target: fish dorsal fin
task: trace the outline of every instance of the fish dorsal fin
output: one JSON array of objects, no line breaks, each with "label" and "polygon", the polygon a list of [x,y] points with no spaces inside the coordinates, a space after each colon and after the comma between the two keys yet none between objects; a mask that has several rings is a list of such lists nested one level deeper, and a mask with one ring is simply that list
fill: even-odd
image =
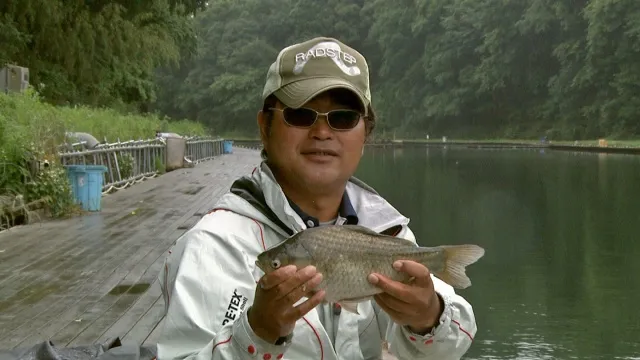
[{"label": "fish dorsal fin", "polygon": [[358,225],[341,225],[350,231],[356,232],[377,238],[378,241],[386,241],[399,246],[403,246],[416,247],[416,245],[411,241],[406,239],[388,235],[378,233],[368,228]]},{"label": "fish dorsal fin", "polygon": [[403,227],[401,226],[403,225],[396,225],[381,232],[381,234],[390,236],[394,236],[394,237],[398,234],[399,234]]},{"label": "fish dorsal fin", "polygon": [[354,225],[346,224],[341,226],[351,231],[357,232],[365,234],[372,236],[383,237],[385,236],[370,229],[360,225]]}]

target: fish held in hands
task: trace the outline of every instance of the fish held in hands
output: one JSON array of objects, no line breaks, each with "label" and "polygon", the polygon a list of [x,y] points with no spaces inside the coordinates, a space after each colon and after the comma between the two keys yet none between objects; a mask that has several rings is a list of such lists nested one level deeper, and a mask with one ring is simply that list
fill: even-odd
[{"label": "fish held in hands", "polygon": [[395,281],[407,283],[413,280],[405,273],[396,271],[391,264],[398,260],[411,260],[422,264],[428,268],[433,275],[457,289],[463,289],[470,286],[471,282],[465,271],[466,266],[474,263],[484,255],[484,249],[476,245],[444,245],[433,247],[418,247],[412,242],[405,239],[379,234],[367,228],[357,225],[343,225],[341,226],[324,226],[306,229],[271,247],[257,256],[256,264],[266,275],[283,266],[294,265],[299,269],[309,265],[315,266],[318,272],[323,274],[323,280],[313,291],[325,290],[325,302],[337,302],[346,310],[357,314],[357,303],[367,300],[383,291],[367,281],[368,275],[372,273],[381,274]]}]

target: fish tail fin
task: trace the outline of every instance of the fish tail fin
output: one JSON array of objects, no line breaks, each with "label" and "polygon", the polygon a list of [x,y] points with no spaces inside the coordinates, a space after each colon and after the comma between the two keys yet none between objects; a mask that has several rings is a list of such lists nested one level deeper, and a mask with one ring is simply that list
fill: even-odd
[{"label": "fish tail fin", "polygon": [[462,289],[469,287],[471,285],[471,281],[465,272],[466,266],[473,264],[483,256],[485,252],[483,248],[476,245],[448,245],[446,246],[440,246],[444,251],[445,256],[444,267],[442,271],[434,274],[439,278],[450,285],[455,288]]}]

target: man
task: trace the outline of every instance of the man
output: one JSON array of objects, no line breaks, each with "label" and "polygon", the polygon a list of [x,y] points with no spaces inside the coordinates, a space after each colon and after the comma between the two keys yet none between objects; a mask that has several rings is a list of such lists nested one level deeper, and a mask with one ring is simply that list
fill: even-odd
[{"label": "man", "polygon": [[255,265],[257,254],[308,227],[357,224],[416,242],[407,225],[409,221],[371,188],[353,177],[363,152],[365,140],[375,123],[370,94],[368,65],[361,54],[335,39],[316,38],[283,49],[269,69],[263,95],[264,106],[257,116],[266,159],[250,176],[238,180],[216,205],[214,210],[177,241],[160,275],[167,313],[158,345],[158,359],[188,358],[193,359],[380,359],[384,342],[399,359],[458,359],[467,351],[476,332],[476,324],[471,306],[445,283],[431,276],[425,266],[409,261],[399,262],[393,266],[415,277],[412,285],[405,285],[376,274],[369,275],[370,281],[385,291],[372,301],[359,303],[358,314],[341,310],[340,305],[323,303],[324,292],[308,292],[321,282],[323,276],[312,267],[297,269],[293,266],[282,267],[266,277]]}]

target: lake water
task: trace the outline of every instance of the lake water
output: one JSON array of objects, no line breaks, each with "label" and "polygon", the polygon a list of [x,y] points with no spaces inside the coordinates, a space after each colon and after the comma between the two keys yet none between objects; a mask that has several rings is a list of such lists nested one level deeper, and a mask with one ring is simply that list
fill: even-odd
[{"label": "lake water", "polygon": [[640,359],[640,210],[640,156],[595,154],[536,150],[481,150],[415,147],[411,148],[368,148],[357,175],[374,187],[411,220],[410,225],[421,245],[476,243],[486,249],[486,255],[479,261],[466,269],[473,283],[470,288],[458,291],[473,304],[479,331],[465,359]]}]

